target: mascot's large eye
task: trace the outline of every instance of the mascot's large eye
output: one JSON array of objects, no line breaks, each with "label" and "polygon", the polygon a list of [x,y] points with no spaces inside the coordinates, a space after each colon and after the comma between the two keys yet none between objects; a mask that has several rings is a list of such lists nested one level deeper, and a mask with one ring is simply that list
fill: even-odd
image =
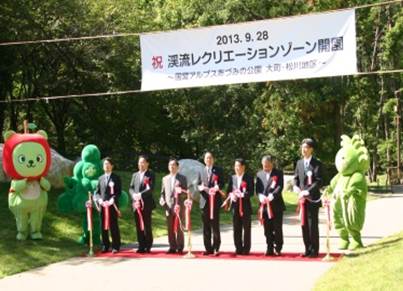
[{"label": "mascot's large eye", "polygon": [[43,161],[43,159],[42,155],[39,154],[36,158],[36,161],[39,163]]},{"label": "mascot's large eye", "polygon": [[26,159],[25,155],[22,154],[18,156],[18,162],[22,164],[25,163]]}]

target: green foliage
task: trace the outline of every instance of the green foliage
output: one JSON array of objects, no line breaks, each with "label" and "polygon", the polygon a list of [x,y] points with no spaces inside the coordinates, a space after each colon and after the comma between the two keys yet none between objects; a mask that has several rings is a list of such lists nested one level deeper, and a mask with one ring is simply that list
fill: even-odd
[{"label": "green foliage", "polygon": [[[270,153],[277,156],[279,166],[291,171],[299,155],[299,145],[302,138],[310,136],[318,141],[317,155],[331,171],[342,134],[360,134],[368,147],[372,162],[370,172],[371,179],[375,181],[377,171],[395,164],[396,136],[393,107],[395,100],[394,91],[402,86],[402,74],[379,75],[288,81],[163,91],[105,97],[94,97],[0,105],[0,122],[3,128],[16,130],[26,117],[49,132],[50,142],[60,153],[72,158],[77,157],[83,146],[89,143],[97,144],[103,156],[110,155],[117,161],[118,168],[131,169],[139,153],[149,153],[156,169],[165,169],[167,157],[172,155],[189,158],[200,158],[204,150],[213,150],[221,164],[228,170],[232,168],[232,159],[243,155],[250,163],[251,170],[256,170],[262,153]],[[144,32],[234,23],[318,12],[378,2],[374,0],[336,1],[208,0],[148,0],[54,1],[4,0],[0,8],[0,39],[4,41],[71,37],[119,32]],[[0,97],[10,99],[136,89],[140,87],[141,72],[139,37],[131,36],[107,39],[5,47],[0,47]],[[402,39],[403,15],[400,3],[387,6],[357,9],[357,26],[358,67],[361,72],[402,68]]]}]

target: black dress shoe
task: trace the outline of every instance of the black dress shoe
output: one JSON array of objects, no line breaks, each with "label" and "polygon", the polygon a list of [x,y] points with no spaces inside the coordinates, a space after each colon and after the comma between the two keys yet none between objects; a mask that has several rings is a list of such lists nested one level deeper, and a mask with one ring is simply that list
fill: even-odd
[{"label": "black dress shoe", "polygon": [[275,250],[275,256],[281,256],[281,250]]},{"label": "black dress shoe", "polygon": [[318,257],[318,253],[316,252],[312,252],[309,256],[309,258],[317,258]]},{"label": "black dress shoe", "polygon": [[212,255],[213,253],[213,251],[204,251],[203,254],[205,256]]},{"label": "black dress shoe", "polygon": [[140,254],[146,253],[145,249],[139,249],[135,252],[137,253],[141,253]]},{"label": "black dress shoe", "polygon": [[151,253],[151,249],[150,248],[146,248],[148,249],[145,249],[145,253]]},{"label": "black dress shoe", "polygon": [[183,249],[178,249],[177,252],[179,254],[183,254]]},{"label": "black dress shoe", "polygon": [[245,250],[241,253],[244,255],[249,255],[250,251],[249,250]]},{"label": "black dress shoe", "polygon": [[274,254],[273,250],[268,249],[265,254],[265,256],[274,256]]},{"label": "black dress shoe", "polygon": [[107,253],[108,252],[108,248],[102,248],[101,253]]},{"label": "black dress shoe", "polygon": [[242,253],[242,250],[236,250],[235,253],[237,255],[242,255],[243,251]]},{"label": "black dress shoe", "polygon": [[220,255],[219,250],[214,250],[214,254],[213,252],[214,256],[219,256]]},{"label": "black dress shoe", "polygon": [[169,249],[166,253],[167,254],[175,254],[176,252],[177,251],[173,249]]},{"label": "black dress shoe", "polygon": [[310,252],[303,252],[305,253],[301,253],[300,256],[301,257],[309,257],[310,256]]}]

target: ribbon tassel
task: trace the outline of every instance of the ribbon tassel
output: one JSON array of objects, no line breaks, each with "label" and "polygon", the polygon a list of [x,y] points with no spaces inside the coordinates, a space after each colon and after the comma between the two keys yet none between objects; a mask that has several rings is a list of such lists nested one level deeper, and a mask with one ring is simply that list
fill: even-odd
[{"label": "ribbon tassel", "polygon": [[110,210],[108,204],[107,206],[103,206],[104,210],[104,230],[109,230],[110,228]]}]

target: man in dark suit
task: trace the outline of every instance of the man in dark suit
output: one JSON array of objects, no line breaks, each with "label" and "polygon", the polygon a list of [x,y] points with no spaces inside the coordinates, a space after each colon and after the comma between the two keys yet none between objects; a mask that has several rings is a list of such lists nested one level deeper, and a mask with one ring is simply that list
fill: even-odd
[{"label": "man in dark suit", "polygon": [[[245,161],[241,158],[237,158],[234,165],[235,174],[230,177],[228,185],[227,192],[232,202],[233,223],[234,241],[237,255],[248,255],[251,247],[251,217],[252,211],[250,198],[254,195],[254,181],[253,177],[245,172]],[[243,234],[243,240],[242,237],[242,232]]]},{"label": "man in dark suit", "polygon": [[160,205],[165,209],[168,231],[169,249],[166,253],[172,254],[178,252],[179,254],[183,253],[184,245],[184,236],[182,222],[184,222],[185,216],[185,209],[184,202],[186,198],[190,200],[190,194],[187,190],[187,180],[185,176],[178,173],[179,168],[179,164],[177,160],[173,158],[171,158],[168,165],[169,174],[163,177],[160,201]]},{"label": "man in dark suit", "polygon": [[273,160],[271,156],[267,155],[262,158],[262,170],[257,173],[256,184],[256,192],[260,202],[260,206],[258,216],[263,220],[264,232],[266,238],[267,246],[266,256],[271,256],[275,255],[280,256],[283,244],[283,233],[282,229],[283,219],[283,213],[285,209],[285,206],[282,195],[283,185],[283,172],[273,167]]},{"label": "man in dark suit", "polygon": [[149,168],[149,164],[148,157],[144,155],[141,155],[138,160],[138,172],[133,173],[129,188],[129,192],[132,198],[132,204],[134,213],[138,243],[139,244],[137,253],[150,253],[153,242],[152,225],[152,211],[156,206],[153,197],[153,193],[155,182],[155,175]]},{"label": "man in dark suit", "polygon": [[314,140],[307,138],[302,141],[301,150],[303,158],[298,161],[295,169],[294,182],[294,192],[298,193],[303,239],[305,247],[305,252],[300,256],[307,257],[317,257],[319,253],[319,238],[318,217],[319,209],[321,206],[321,196],[320,189],[322,181],[322,166],[321,162],[312,156],[314,148]]},{"label": "man in dark suit", "polygon": [[119,198],[121,194],[121,182],[120,177],[112,172],[113,168],[113,163],[110,157],[105,158],[103,163],[104,175],[100,176],[98,182],[96,190],[94,195],[94,199],[101,209],[102,233],[102,252],[106,252],[110,249],[109,230],[110,230],[112,241],[112,253],[117,253],[120,249],[121,243],[119,225],[118,226],[119,207]]},{"label": "man in dark suit", "polygon": [[[205,249],[204,255],[208,255],[213,254],[218,255],[219,250],[221,243],[219,223],[219,211],[222,204],[222,199],[221,195],[224,184],[223,169],[214,165],[214,157],[212,153],[206,152],[204,155],[204,162],[206,166],[202,173],[200,174],[198,183],[201,196],[200,199],[200,207],[202,211],[201,215],[203,224],[203,237]],[[211,237],[213,231],[213,244]]]}]

